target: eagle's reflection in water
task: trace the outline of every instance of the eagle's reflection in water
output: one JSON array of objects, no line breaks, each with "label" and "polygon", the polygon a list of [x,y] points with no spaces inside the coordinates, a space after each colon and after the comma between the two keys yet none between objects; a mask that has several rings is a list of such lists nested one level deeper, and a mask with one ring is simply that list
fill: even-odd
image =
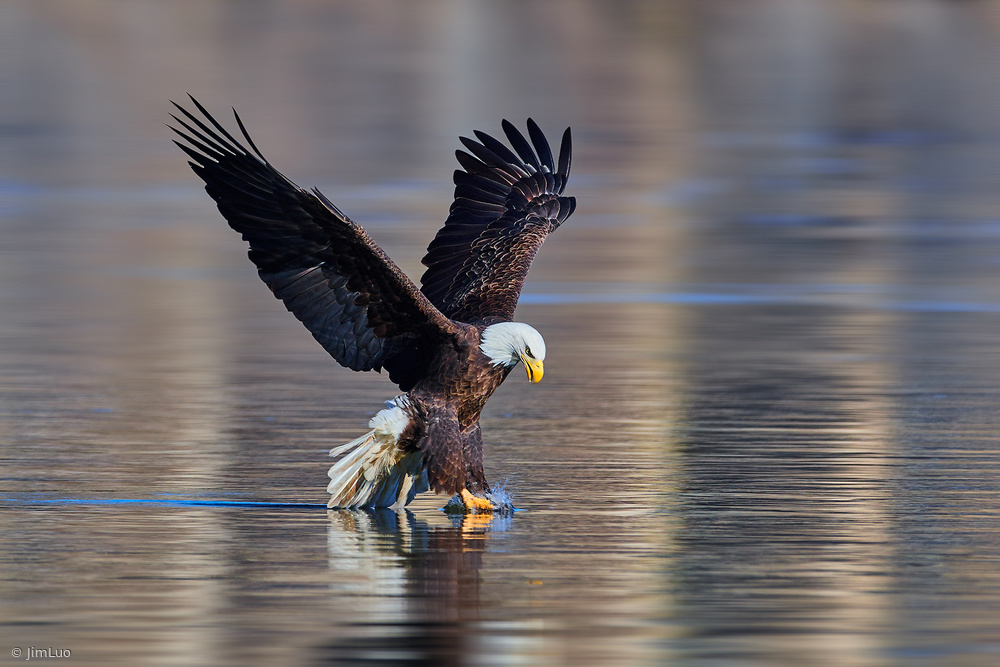
[{"label": "eagle's reflection in water", "polygon": [[480,616],[480,572],[489,536],[507,529],[514,518],[509,514],[474,514],[450,515],[442,512],[422,513],[419,518],[411,510],[330,510],[328,553],[335,601],[351,605],[354,611],[342,610],[338,617],[343,621],[334,640],[322,648],[322,664],[464,664],[469,653],[478,653],[483,647],[478,645],[484,628]]}]

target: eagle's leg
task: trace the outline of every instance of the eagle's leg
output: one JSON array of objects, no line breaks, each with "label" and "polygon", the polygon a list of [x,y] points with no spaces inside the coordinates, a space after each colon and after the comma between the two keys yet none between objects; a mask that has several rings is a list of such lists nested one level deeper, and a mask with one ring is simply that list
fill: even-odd
[{"label": "eagle's leg", "polygon": [[460,492],[460,496],[465,507],[468,513],[487,512],[491,512],[496,509],[492,502],[484,498],[477,497],[470,492],[467,488],[463,488]]},{"label": "eagle's leg", "polygon": [[465,463],[466,489],[473,493],[488,494],[492,491],[484,474],[483,461],[483,446],[480,425],[476,422],[461,432],[461,436],[463,448],[463,456]]}]

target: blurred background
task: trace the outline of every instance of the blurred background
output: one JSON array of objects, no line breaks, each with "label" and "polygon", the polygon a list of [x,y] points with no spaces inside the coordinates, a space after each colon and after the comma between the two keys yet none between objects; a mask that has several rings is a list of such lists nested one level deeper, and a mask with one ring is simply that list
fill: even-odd
[{"label": "blurred background", "polygon": [[[997,437],[1000,359],[1000,3],[995,0],[281,0],[5,0],[0,5],[0,579],[0,657],[33,648],[69,649],[76,664],[378,664],[987,665],[1000,654],[1000,458]],[[443,498],[424,498],[403,514],[325,513],[326,451],[357,436],[395,387],[385,377],[341,370],[257,280],[241,240],[227,226],[171,141],[168,113],[190,93],[230,126],[234,106],[268,160],[303,187],[317,186],[371,234],[414,280],[427,243],[448,214],[458,136],[534,117],[554,142],[565,126],[573,127],[575,215],[539,251],[517,313],[548,341],[545,382],[533,387],[513,374],[483,414],[488,477],[506,485],[521,513],[491,521],[450,520],[439,511]]]}]

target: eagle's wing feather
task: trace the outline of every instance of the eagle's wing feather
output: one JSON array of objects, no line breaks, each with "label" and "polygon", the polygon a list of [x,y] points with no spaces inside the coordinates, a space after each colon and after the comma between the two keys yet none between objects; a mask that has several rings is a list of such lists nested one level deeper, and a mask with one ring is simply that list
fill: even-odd
[{"label": "eagle's wing feather", "polygon": [[561,196],[568,178],[571,159],[571,136],[569,128],[563,134],[557,165],[546,139],[536,123],[530,118],[527,122],[531,143],[507,120],[501,125],[513,151],[498,140],[482,132],[474,132],[478,141],[463,137],[461,141],[469,152],[457,151],[456,156],[463,169],[455,172],[455,199],[444,227],[439,230],[422,261],[428,267],[421,280],[422,291],[441,312],[454,320],[470,322],[493,318],[512,319],[526,275],[535,254],[547,235],[568,218],[575,208],[575,198]]},{"label": "eagle's wing feather", "polygon": [[354,370],[386,369],[403,391],[409,390],[426,369],[429,351],[455,333],[455,325],[436,308],[361,227],[347,217],[319,191],[308,192],[294,184],[271,165],[254,144],[237,114],[236,120],[253,154],[191,97],[204,121],[175,103],[182,116],[172,116],[183,129],[172,128],[186,143],[175,142],[191,159],[191,167],[206,182],[206,189],[231,227],[249,243],[249,256],[263,281],[338,362]]}]

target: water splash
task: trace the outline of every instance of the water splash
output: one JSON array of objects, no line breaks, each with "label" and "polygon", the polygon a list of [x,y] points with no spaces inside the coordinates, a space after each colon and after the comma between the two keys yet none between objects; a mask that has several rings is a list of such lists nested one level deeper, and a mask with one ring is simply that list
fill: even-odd
[{"label": "water splash", "polygon": [[[494,515],[500,514],[509,515],[519,510],[513,505],[512,496],[506,491],[507,479],[500,483],[494,486],[485,496],[494,506]],[[444,507],[443,511],[448,514],[466,514],[466,509],[459,495],[452,497]]]}]

